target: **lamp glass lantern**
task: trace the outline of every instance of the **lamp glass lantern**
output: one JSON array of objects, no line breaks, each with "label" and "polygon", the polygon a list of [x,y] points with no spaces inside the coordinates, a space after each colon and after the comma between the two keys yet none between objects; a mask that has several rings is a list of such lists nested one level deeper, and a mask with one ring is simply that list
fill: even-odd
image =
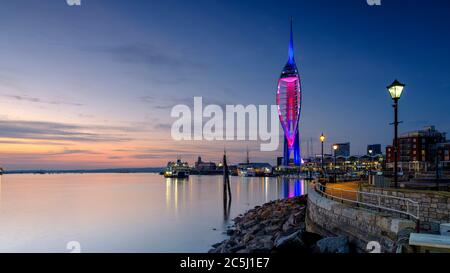
[{"label": "lamp glass lantern", "polygon": [[401,83],[397,80],[395,80],[392,84],[387,87],[388,90],[392,99],[395,100],[401,99],[400,98],[401,96],[405,86],[406,85]]},{"label": "lamp glass lantern", "polygon": [[325,141],[325,135],[324,137],[323,132],[320,137],[320,141],[323,142]]}]

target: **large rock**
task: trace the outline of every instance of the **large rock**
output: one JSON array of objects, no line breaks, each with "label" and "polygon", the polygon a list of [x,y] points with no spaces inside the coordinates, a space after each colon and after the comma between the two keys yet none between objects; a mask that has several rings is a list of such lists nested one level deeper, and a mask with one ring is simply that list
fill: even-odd
[{"label": "large rock", "polygon": [[310,246],[311,250],[313,250],[317,242],[323,238],[321,235],[314,233],[304,231],[302,234],[302,241],[303,241],[305,245]]},{"label": "large rock", "polygon": [[272,225],[265,227],[264,231],[265,229],[265,233],[266,232],[270,234],[274,233],[279,230],[280,230],[280,226],[275,224],[276,225]]},{"label": "large rock", "polygon": [[287,222],[286,220],[282,227],[282,231],[285,232],[292,228],[295,224],[294,223],[294,215],[292,215],[288,218]]},{"label": "large rock", "polygon": [[231,253],[235,253],[242,250],[246,248],[245,245],[241,244],[238,244],[238,245],[231,247],[227,252]]},{"label": "large rock", "polygon": [[306,212],[306,208],[305,207],[301,207],[298,212],[293,214],[293,220],[295,225],[297,225],[301,223],[304,223],[305,216]]},{"label": "large rock", "polygon": [[340,236],[336,237],[330,237],[319,240],[316,244],[316,251],[322,253],[348,253],[350,252],[349,241],[347,236]]},{"label": "large rock", "polygon": [[246,233],[248,234],[245,234],[242,240],[243,243],[246,244],[250,241],[254,239],[255,237],[250,233]]},{"label": "large rock", "polygon": [[229,229],[226,231],[226,233],[229,237],[230,236],[234,235],[236,232],[237,231],[233,228]]},{"label": "large rock", "polygon": [[271,216],[272,212],[270,209],[270,208],[268,209],[264,209],[266,210],[262,211],[261,215],[260,215],[262,219],[266,220],[267,219]]},{"label": "large rock", "polygon": [[214,248],[216,248],[223,244],[225,241],[224,241],[217,243],[211,246]]},{"label": "large rock", "polygon": [[251,220],[244,222],[242,225],[242,229],[247,229],[253,226],[253,225],[257,224],[256,220]]},{"label": "large rock", "polygon": [[280,236],[275,242],[275,248],[279,250],[283,250],[300,249],[305,248],[305,244],[302,240],[302,230],[299,230],[287,236]]}]

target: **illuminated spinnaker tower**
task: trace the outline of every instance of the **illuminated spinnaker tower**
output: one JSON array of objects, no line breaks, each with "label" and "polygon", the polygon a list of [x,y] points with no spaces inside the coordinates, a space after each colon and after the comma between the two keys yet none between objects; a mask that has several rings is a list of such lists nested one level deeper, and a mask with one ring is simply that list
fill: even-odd
[{"label": "illuminated spinnaker tower", "polygon": [[301,166],[299,129],[298,127],[301,109],[301,85],[300,78],[294,56],[292,21],[291,19],[290,32],[290,38],[288,54],[288,61],[283,70],[279,79],[276,100],[278,107],[278,112],[281,124],[283,128],[285,136],[284,141],[283,165],[288,166],[290,162],[291,153],[293,156],[295,165]]}]

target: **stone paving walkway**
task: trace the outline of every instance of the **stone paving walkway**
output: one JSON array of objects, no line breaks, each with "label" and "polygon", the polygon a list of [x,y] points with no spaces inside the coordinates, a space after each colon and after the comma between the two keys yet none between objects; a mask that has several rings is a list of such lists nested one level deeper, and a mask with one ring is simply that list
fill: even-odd
[{"label": "stone paving walkway", "polygon": [[[339,183],[329,183],[325,186],[327,186],[327,193],[333,196],[339,197],[340,198],[344,198],[350,200],[355,200],[356,202],[357,197],[356,193],[352,192],[345,192],[348,191],[358,191],[359,182],[341,182]],[[344,190],[346,191],[341,191]]]}]

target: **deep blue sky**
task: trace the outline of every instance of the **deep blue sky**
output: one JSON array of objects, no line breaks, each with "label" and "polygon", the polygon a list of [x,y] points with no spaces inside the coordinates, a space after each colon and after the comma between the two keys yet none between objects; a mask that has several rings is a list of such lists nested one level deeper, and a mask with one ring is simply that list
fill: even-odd
[{"label": "deep blue sky", "polygon": [[[191,101],[196,94],[211,102],[242,104],[274,104],[277,79],[286,61],[290,17],[294,17],[295,53],[303,83],[303,105],[300,129],[304,140],[314,137],[315,153],[319,152],[318,137],[322,131],[328,136],[328,147],[334,142],[351,142],[351,153],[363,154],[368,143],[389,144],[392,138],[392,114],[391,101],[385,87],[396,78],[408,85],[400,102],[401,133],[433,124],[440,130],[450,132],[450,2],[446,0],[425,1],[382,0],[382,6],[370,6],[363,0],[224,1],[200,0],[166,1],[82,0],[82,7],[69,7],[64,0],[28,1],[2,1],[0,12],[0,130],[3,144],[24,140],[37,142],[29,149],[23,146],[16,152],[12,146],[0,149],[0,164],[8,164],[13,159],[12,167],[86,167],[82,160],[88,157],[95,166],[119,166],[133,159],[132,165],[160,165],[177,154],[177,144],[171,142],[167,128],[171,124],[170,107],[178,103]],[[110,143],[101,149],[87,140],[69,139],[64,144],[36,143],[45,140],[60,140],[58,133],[67,138],[67,124],[77,124],[77,134],[88,131],[98,137],[104,137],[107,130]],[[182,153],[191,161],[199,152],[214,160],[220,145],[195,143],[195,150],[184,149]],[[36,153],[46,157],[50,154],[65,156],[66,160],[49,160],[39,165],[34,164]],[[273,162],[274,154],[255,153],[255,157]],[[22,125],[18,121],[27,121],[27,128],[34,128],[33,134],[24,135]],[[44,131],[57,126],[59,131],[50,136]],[[237,161],[242,150],[237,148],[235,156]],[[160,151],[154,147],[172,147]]]}]

